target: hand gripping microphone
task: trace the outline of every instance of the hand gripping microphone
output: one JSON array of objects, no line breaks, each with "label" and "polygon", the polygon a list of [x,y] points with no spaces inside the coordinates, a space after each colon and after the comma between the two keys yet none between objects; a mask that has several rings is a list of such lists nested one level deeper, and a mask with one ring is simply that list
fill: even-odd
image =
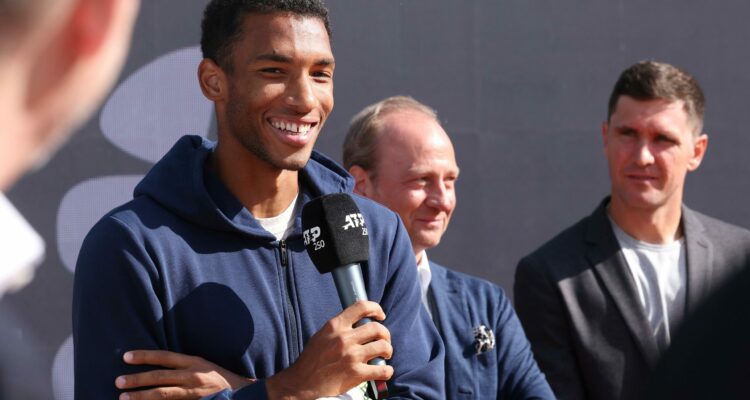
[{"label": "hand gripping microphone", "polygon": [[[364,219],[353,199],[346,193],[337,193],[319,197],[307,203],[302,210],[302,226],[304,243],[307,251],[315,266],[321,274],[331,272],[343,308],[347,308],[359,300],[368,300],[363,281],[360,263],[368,261],[369,255],[369,238]],[[378,398],[387,391],[385,383],[370,381],[371,394]],[[369,360],[369,365],[385,365],[385,360],[379,357]],[[372,322],[369,318],[364,318],[353,325],[357,327]]]}]

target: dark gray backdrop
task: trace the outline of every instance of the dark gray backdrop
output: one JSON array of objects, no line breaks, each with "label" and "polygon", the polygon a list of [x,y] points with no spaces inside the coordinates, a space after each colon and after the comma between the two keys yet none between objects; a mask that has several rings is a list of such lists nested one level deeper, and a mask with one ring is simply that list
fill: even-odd
[{"label": "dark gray backdrop", "polygon": [[[451,267],[489,279],[511,292],[516,261],[559,231],[589,213],[609,189],[600,136],[609,91],[620,71],[637,60],[652,58],[673,63],[693,73],[703,85],[707,97],[706,128],[710,138],[707,156],[701,168],[688,178],[686,202],[694,208],[742,226],[750,227],[750,209],[744,205],[749,188],[745,178],[750,167],[745,155],[750,139],[744,132],[746,122],[745,95],[750,85],[747,69],[750,4],[740,1],[567,1],[338,0],[329,2],[336,60],[335,89],[336,106],[318,142],[318,149],[340,160],[340,145],[350,117],[365,105],[394,94],[408,94],[436,108],[454,142],[462,171],[458,186],[458,208],[441,246],[429,253],[431,258]],[[21,180],[7,195],[47,240],[47,257],[33,282],[20,292],[4,296],[2,304],[15,310],[26,322],[16,330],[25,340],[31,340],[49,365],[49,398],[72,399],[70,321],[73,264],[82,235],[103,212],[126,198],[133,184],[182,132],[211,136],[210,106],[199,95],[194,77],[198,60],[199,20],[205,0],[144,0],[130,55],[116,90],[106,105],[45,168]]]}]

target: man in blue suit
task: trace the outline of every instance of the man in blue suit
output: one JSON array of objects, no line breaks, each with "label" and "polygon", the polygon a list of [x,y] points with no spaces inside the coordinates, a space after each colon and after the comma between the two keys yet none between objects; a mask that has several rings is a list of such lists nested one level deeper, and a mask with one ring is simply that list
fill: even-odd
[{"label": "man in blue suit", "polygon": [[536,364],[521,325],[508,299],[499,287],[487,281],[451,270],[427,260],[426,250],[437,245],[446,229],[456,204],[455,184],[459,174],[451,141],[441,126],[434,110],[409,97],[395,96],[367,107],[353,118],[344,145],[344,165],[355,178],[355,193],[376,200],[399,214],[409,234],[417,263],[423,302],[440,332],[446,348],[445,381],[447,397],[453,399],[554,399],[552,391]]}]

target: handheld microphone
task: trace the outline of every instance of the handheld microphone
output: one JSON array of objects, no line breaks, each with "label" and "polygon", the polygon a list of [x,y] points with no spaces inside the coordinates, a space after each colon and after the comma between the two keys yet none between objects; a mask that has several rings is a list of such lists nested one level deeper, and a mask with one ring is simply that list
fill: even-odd
[{"label": "handheld microphone", "polygon": [[[321,274],[331,272],[343,308],[347,308],[359,300],[368,300],[362,276],[360,264],[369,260],[369,237],[363,216],[351,196],[344,193],[338,193],[321,196],[305,204],[302,211],[302,224],[304,244],[309,255],[315,266]],[[370,389],[375,394],[383,394],[388,391],[384,382],[370,381]],[[369,365],[385,365],[385,359],[378,357],[368,361]],[[372,322],[369,318],[363,318],[353,326],[357,327]]]}]

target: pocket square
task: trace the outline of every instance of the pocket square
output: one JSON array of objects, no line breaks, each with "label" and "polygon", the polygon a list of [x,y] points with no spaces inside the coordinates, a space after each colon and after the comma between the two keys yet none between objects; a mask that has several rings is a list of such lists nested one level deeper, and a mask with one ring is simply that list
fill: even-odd
[{"label": "pocket square", "polygon": [[480,325],[474,329],[474,339],[475,337],[474,345],[477,355],[491,350],[495,347],[495,339],[493,331],[484,325]]}]

